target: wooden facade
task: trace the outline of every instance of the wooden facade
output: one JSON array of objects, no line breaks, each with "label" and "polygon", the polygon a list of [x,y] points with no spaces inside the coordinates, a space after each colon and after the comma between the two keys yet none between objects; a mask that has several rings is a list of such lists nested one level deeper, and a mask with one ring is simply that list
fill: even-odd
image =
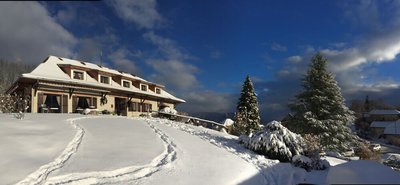
[{"label": "wooden facade", "polygon": [[[54,70],[59,70],[60,76],[64,76],[65,80],[55,80],[49,77],[31,77],[29,72],[27,75],[23,74],[6,93],[13,94],[15,93],[20,95],[29,96],[31,101],[28,111],[34,113],[75,113],[80,112],[85,109],[95,110],[101,112],[107,112],[127,116],[138,116],[144,113],[158,110],[161,105],[173,108],[179,103],[185,102],[177,98],[170,98],[157,95],[155,91],[156,88],[163,88],[163,86],[146,81],[138,80],[141,78],[131,78],[123,73],[109,69],[103,71],[86,67],[87,63],[81,62],[82,66],[77,66],[64,62],[64,63],[51,66],[56,66]],[[84,71],[85,78],[81,79],[73,79],[74,70]],[[58,60],[63,61],[62,58],[50,56],[41,65],[47,65],[44,63]],[[102,75],[109,77],[110,83],[106,84],[101,83],[99,78]],[[142,93],[140,90],[141,83],[147,85],[148,89]],[[124,80],[130,82],[130,87],[124,87],[123,85]],[[89,78],[91,83],[87,83]],[[73,61],[78,65],[77,61]],[[36,68],[42,67],[40,65]],[[99,66],[100,69],[104,67]]]}]

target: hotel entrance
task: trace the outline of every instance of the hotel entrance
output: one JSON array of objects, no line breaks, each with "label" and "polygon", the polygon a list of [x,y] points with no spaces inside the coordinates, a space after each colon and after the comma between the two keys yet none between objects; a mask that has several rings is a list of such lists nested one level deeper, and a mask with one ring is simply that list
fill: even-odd
[{"label": "hotel entrance", "polygon": [[117,98],[116,96],[115,101],[115,113],[118,115],[127,116],[127,100],[124,98]]}]

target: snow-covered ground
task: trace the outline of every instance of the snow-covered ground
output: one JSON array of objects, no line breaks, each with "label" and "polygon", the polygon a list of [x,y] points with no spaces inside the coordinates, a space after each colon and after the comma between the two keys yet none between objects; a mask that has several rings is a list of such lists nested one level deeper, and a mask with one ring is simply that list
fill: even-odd
[{"label": "snow-covered ground", "polygon": [[[271,160],[247,150],[237,142],[239,138],[221,132],[167,120],[152,118],[130,118],[114,116],[86,116],[71,114],[27,114],[24,120],[17,120],[9,114],[0,114],[0,169],[0,184],[168,184],[296,184],[302,182],[311,182],[325,185],[327,178],[334,178],[337,174],[342,175],[336,166],[342,168],[349,168],[355,165],[344,166],[347,162],[336,158],[326,157],[332,166],[330,170],[307,172],[288,163],[280,163],[275,160]],[[400,173],[395,172],[386,177],[392,180],[398,180]],[[357,165],[366,168],[372,164],[363,164]],[[379,166],[386,171],[391,169],[384,166]],[[347,178],[347,182],[351,182],[351,178]]]}]

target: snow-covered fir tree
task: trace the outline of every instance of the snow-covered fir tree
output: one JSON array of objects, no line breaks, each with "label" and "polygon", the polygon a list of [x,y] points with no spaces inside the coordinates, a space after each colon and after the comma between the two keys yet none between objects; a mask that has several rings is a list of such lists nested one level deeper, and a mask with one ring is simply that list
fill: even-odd
[{"label": "snow-covered fir tree", "polygon": [[255,93],[253,84],[249,76],[247,76],[245,81],[242,87],[241,95],[238,102],[237,107],[235,118],[235,123],[233,128],[234,132],[234,134],[239,135],[245,134],[248,135],[253,132],[259,129],[260,120],[258,103],[256,93]]},{"label": "snow-covered fir tree", "polygon": [[354,142],[354,136],[348,126],[354,119],[353,112],[347,108],[342,97],[340,88],[332,73],[327,71],[327,59],[318,53],[313,57],[308,71],[302,81],[302,85],[304,89],[301,93],[296,96],[296,101],[289,106],[294,113],[294,115],[287,128],[297,133],[303,134],[311,134],[319,137],[322,147],[329,150],[342,151],[349,147]]}]

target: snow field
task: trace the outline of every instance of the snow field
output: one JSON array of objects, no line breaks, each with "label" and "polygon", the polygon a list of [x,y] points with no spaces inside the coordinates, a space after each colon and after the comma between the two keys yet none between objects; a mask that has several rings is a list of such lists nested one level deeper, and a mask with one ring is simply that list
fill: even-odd
[{"label": "snow field", "polygon": [[77,131],[73,139],[67,146],[60,156],[59,156],[53,161],[47,164],[42,166],[37,170],[29,175],[24,179],[23,180],[18,182],[17,185],[39,184],[42,184],[43,182],[51,172],[57,169],[62,167],[66,161],[70,158],[72,154],[76,153],[77,150],[80,144],[85,133],[84,129],[75,123],[76,120],[83,119],[81,118],[72,118],[74,119],[69,119],[67,120]]},{"label": "snow field", "polygon": [[[148,121],[149,121],[172,138],[177,147],[177,160],[171,168],[159,172],[152,175],[151,177],[142,179],[136,182],[136,184],[165,184],[169,185],[182,184],[193,184],[195,185],[208,184],[266,184],[263,176],[255,166],[242,159],[238,156],[233,154],[225,149],[211,144],[203,139],[184,131],[175,128],[165,124],[168,120],[154,119],[150,119],[142,119]],[[199,129],[209,130],[200,127],[197,128]],[[220,134],[222,133],[216,132],[214,134]]]},{"label": "snow field", "polygon": [[239,157],[243,160],[253,165],[257,169],[264,179],[262,184],[291,184],[297,181],[305,176],[305,172],[300,169],[295,169],[289,164],[279,163],[279,161],[277,160],[266,159],[263,155],[259,155],[245,148],[238,143],[238,138],[235,136],[204,128],[163,119],[151,118],[147,120],[151,120],[160,124],[165,124],[172,127],[177,129],[199,137],[204,140],[220,148],[224,149],[233,154]]},{"label": "snow field", "polygon": [[[232,153],[235,149],[224,148],[221,142],[218,146],[219,137],[225,137],[227,143],[236,141],[230,141],[231,136],[210,130],[211,138],[214,134],[216,139],[213,145],[209,141],[183,131],[150,119],[118,117],[69,115],[61,114],[56,115],[50,114],[27,114],[26,120],[17,120],[0,114],[0,132],[9,133],[0,136],[0,146],[5,148],[9,147],[11,141],[18,141],[22,143],[21,149],[30,149],[24,152],[28,155],[32,155],[32,147],[28,147],[31,143],[39,142],[33,147],[41,152],[42,158],[35,155],[26,160],[21,161],[11,155],[18,153],[17,148],[9,151],[8,156],[4,156],[9,166],[26,166],[27,161],[34,161],[39,159],[43,162],[30,164],[28,170],[19,168],[14,171],[8,172],[5,166],[0,166],[0,170],[4,172],[2,180],[8,180],[6,184],[141,184],[258,184],[268,184],[268,182],[257,167],[240,157]],[[209,129],[198,127],[198,129],[208,133]],[[48,150],[49,144],[58,150]],[[51,137],[45,137],[47,132]],[[14,178],[7,179],[8,175]],[[21,132],[16,136],[15,132]],[[6,124],[3,120],[7,120]]]},{"label": "snow field", "polygon": [[[188,184],[194,185],[211,184],[287,184],[310,183],[316,184],[337,183],[377,183],[381,182],[400,183],[400,174],[385,166],[367,161],[363,161],[352,163],[331,157],[326,157],[332,167],[328,170],[307,172],[303,169],[294,167],[289,163],[280,163],[276,160],[270,160],[247,149],[238,143],[238,137],[213,130],[163,119],[153,118],[132,118],[112,116],[90,116],[59,114],[27,114],[25,120],[18,120],[7,114],[0,114],[0,158],[5,159],[0,161],[0,179],[3,184],[138,184],[148,185],[153,184],[173,185]],[[366,178],[361,178],[369,174],[377,174]],[[368,168],[368,172],[362,173]],[[339,178],[345,175],[349,177]],[[375,169],[382,171],[378,173]]]},{"label": "snow field", "polygon": [[[72,128],[66,119],[81,117],[78,115],[63,115],[60,120],[60,115],[50,114],[46,115],[30,114],[26,114],[25,119],[21,120],[17,120],[10,114],[0,114],[0,159],[0,178],[1,184],[14,184],[24,179],[29,175],[38,170],[42,166],[50,163],[62,153],[75,136],[77,130]],[[41,179],[35,179],[39,181]]]},{"label": "snow field", "polygon": [[[112,170],[92,171],[87,172],[71,173],[63,175],[55,176],[48,179],[45,184],[67,184],[65,183],[74,184],[117,184],[122,182],[126,183],[146,177],[150,176],[154,173],[158,171],[163,169],[163,167],[174,161],[176,159],[175,144],[172,143],[168,136],[164,134],[158,129],[149,123],[148,125],[161,139],[163,143],[160,147],[165,149],[157,156],[147,164],[141,165],[133,165],[125,167]],[[137,155],[130,157],[138,157],[142,159],[138,161],[134,160],[134,164],[138,164],[141,160],[146,160],[149,156],[145,155],[139,156],[138,152]],[[132,125],[132,120],[124,118],[118,118],[118,122],[124,122]],[[74,170],[82,170],[80,166],[75,166]],[[101,118],[97,118],[96,124],[99,123],[100,119],[106,119],[103,117]],[[97,166],[91,162],[88,167]],[[114,122],[109,124],[116,124],[117,119],[112,121]],[[125,161],[126,165],[130,162]],[[72,164],[77,161],[71,161]]]}]

